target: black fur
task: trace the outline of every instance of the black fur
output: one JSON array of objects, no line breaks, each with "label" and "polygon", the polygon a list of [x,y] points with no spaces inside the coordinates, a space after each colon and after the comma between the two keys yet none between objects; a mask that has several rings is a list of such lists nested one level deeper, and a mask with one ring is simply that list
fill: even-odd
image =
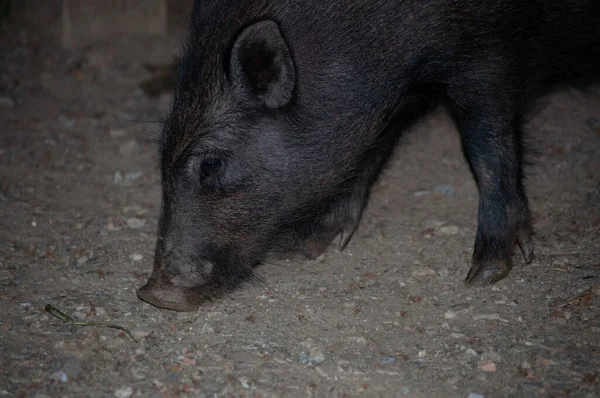
[{"label": "black fur", "polygon": [[[464,148],[480,189],[478,228],[469,282],[494,282],[509,273],[515,244],[520,246],[527,262],[533,254],[531,220],[523,184],[523,123],[534,100],[556,83],[594,80],[600,73],[600,3],[596,1],[533,1],[499,0],[482,1],[384,0],[247,0],[199,0],[195,3],[185,54],[181,61],[172,111],[164,127],[162,145],[163,207],[153,277],[139,292],[141,298],[160,307],[193,311],[208,292],[236,286],[272,250],[293,249],[317,256],[337,233],[342,233],[341,248],[345,245],[359,222],[371,186],[390,155],[401,132],[435,104],[446,106],[460,129]],[[203,162],[219,166],[208,174],[201,172]]]}]

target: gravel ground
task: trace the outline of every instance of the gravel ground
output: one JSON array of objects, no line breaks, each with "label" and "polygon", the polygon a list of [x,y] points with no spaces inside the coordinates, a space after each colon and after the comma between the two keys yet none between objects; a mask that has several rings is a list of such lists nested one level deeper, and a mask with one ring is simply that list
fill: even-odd
[{"label": "gravel ground", "polygon": [[[209,302],[193,314],[156,309],[140,301],[134,293],[150,275],[160,196],[158,165],[153,140],[171,99],[168,93],[151,99],[138,87],[154,73],[146,66],[168,64],[178,41],[136,37],[92,46],[73,54],[60,51],[18,23],[8,23],[0,37],[0,291],[2,330],[0,337],[0,396],[31,397],[175,397],[224,396],[279,397],[283,396],[448,397],[600,397],[600,90],[559,92],[543,100],[528,129],[536,155],[528,173],[528,189],[535,222],[536,254],[533,263],[522,266],[522,257],[515,257],[516,267],[506,279],[493,286],[467,289],[464,284],[476,228],[477,190],[460,147],[459,136],[445,113],[434,113],[408,133],[377,185],[360,228],[345,251],[330,250],[320,260],[276,259],[256,270],[266,283],[245,285],[221,300]],[[49,302],[78,321],[116,324],[130,329],[137,343],[121,330],[64,323],[43,310]]]}]

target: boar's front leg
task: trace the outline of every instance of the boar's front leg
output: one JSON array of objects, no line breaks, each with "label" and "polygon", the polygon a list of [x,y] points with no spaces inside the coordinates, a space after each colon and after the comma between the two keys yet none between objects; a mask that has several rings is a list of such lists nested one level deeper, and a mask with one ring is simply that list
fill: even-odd
[{"label": "boar's front leg", "polygon": [[[488,85],[480,86],[471,83],[467,92],[455,93],[455,100],[451,110],[460,130],[464,149],[479,189],[478,224],[471,267],[465,281],[470,284],[483,284],[497,282],[508,274],[512,267],[512,256],[517,243],[520,247],[526,262],[532,261],[533,249],[531,218],[523,185],[523,175],[522,118],[521,109],[508,93],[503,93],[500,87],[492,88]],[[470,101],[455,101],[458,98]]]}]

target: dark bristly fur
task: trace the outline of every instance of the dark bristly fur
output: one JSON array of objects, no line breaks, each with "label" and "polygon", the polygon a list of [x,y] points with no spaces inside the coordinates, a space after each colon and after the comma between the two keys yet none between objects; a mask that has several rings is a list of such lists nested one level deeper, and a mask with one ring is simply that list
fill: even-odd
[{"label": "dark bristly fur", "polygon": [[444,105],[457,123],[480,193],[478,224],[472,266],[466,281],[489,284],[506,276],[511,268],[511,257],[517,243],[529,262],[533,253],[531,220],[523,184],[523,149],[522,125],[534,100],[556,83],[590,82],[600,74],[600,1],[499,0],[481,1],[385,0],[197,0],[193,11],[190,32],[180,64],[173,105],[161,139],[163,205],[153,273],[148,283],[137,292],[141,299],[159,307],[185,311],[195,310],[205,298],[234,287],[252,276],[252,269],[270,253],[293,249],[315,257],[341,232],[340,248],[347,243],[360,220],[371,186],[391,153],[401,132],[433,106]]}]

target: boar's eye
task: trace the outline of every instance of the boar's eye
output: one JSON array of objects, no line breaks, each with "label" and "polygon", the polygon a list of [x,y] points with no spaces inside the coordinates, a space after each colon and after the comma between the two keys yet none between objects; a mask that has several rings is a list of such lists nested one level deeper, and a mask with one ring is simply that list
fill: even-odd
[{"label": "boar's eye", "polygon": [[216,173],[220,171],[223,165],[223,160],[214,158],[208,158],[210,159],[205,159],[201,161],[200,166],[201,177],[206,177],[215,175]]}]

